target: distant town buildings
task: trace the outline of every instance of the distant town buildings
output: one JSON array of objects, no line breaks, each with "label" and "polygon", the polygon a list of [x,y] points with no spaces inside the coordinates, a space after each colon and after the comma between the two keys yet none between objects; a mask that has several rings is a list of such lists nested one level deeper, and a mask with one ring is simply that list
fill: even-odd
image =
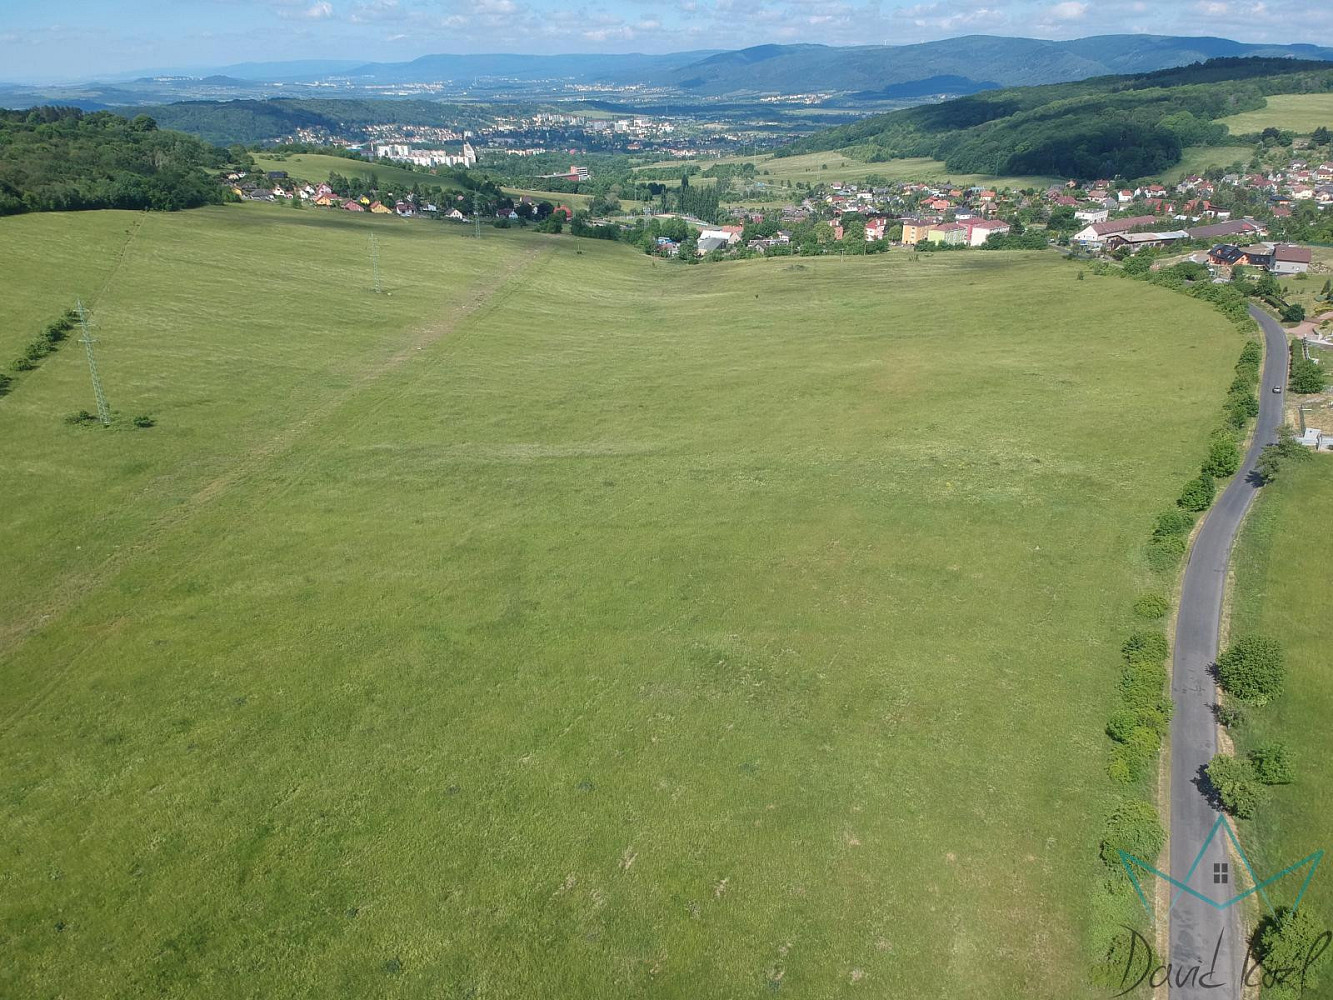
[{"label": "distant town buildings", "polygon": [[475,150],[469,142],[463,141],[461,154],[455,155],[443,149],[419,149],[405,143],[377,143],[372,146],[372,154],[377,159],[386,159],[428,167],[442,166],[470,168],[477,165],[478,158]]}]

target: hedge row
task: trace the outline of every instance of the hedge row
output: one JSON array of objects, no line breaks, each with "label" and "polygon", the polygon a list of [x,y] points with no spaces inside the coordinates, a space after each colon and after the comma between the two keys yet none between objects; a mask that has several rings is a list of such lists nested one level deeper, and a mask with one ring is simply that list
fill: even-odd
[{"label": "hedge row", "polygon": [[1146,559],[1152,571],[1166,574],[1175,570],[1188,549],[1188,537],[1194,525],[1194,515],[1207,510],[1216,498],[1218,480],[1233,475],[1239,468],[1242,458],[1243,433],[1249,420],[1257,415],[1259,407],[1257,393],[1262,350],[1257,341],[1248,339],[1233,370],[1235,374],[1223,406],[1224,423],[1211,435],[1208,452],[1197,475],[1185,484],[1177,500],[1177,509],[1160,514],[1147,546]]},{"label": "hedge row", "polygon": [[[19,373],[33,370],[66,339],[78,320],[77,314],[72,310],[66,310],[58,319],[48,324],[41,334],[28,344],[21,356],[10,363],[9,367],[12,372]],[[13,388],[14,378],[8,374],[0,374],[0,396],[7,394]]]},{"label": "hedge row", "polygon": [[[1105,727],[1112,744],[1107,769],[1112,782],[1127,791],[1137,784],[1140,794],[1127,793],[1107,819],[1099,853],[1107,868],[1104,891],[1093,901],[1094,939],[1104,945],[1091,973],[1096,982],[1114,986],[1125,967],[1128,942],[1122,926],[1135,901],[1131,884],[1120,866],[1120,851],[1154,864],[1167,836],[1151,798],[1151,779],[1163,740],[1167,737],[1174,705],[1167,693],[1169,644],[1164,630],[1157,625],[1136,629],[1122,645],[1123,662],[1118,687],[1119,703]],[[1147,565],[1156,573],[1173,575],[1186,552],[1197,514],[1206,510],[1216,497],[1216,481],[1236,473],[1241,461],[1241,438],[1247,422],[1259,412],[1257,391],[1263,349],[1255,339],[1246,340],[1223,409],[1223,425],[1214,432],[1198,474],[1185,485],[1174,507],[1158,514],[1146,550]],[[1238,289],[1201,280],[1195,269],[1180,267],[1129,275],[1210,302],[1246,333],[1253,333],[1255,325],[1248,312],[1248,296]],[[1159,622],[1169,613],[1169,601],[1159,592],[1148,592],[1134,601],[1134,616],[1149,622]],[[1126,274],[1099,262],[1093,265],[1094,272]]]},{"label": "hedge row", "polygon": [[1125,785],[1136,783],[1149,774],[1169,728],[1173,705],[1164,692],[1167,680],[1165,663],[1170,649],[1165,634],[1155,630],[1141,630],[1131,634],[1122,647],[1124,664],[1119,684],[1120,706],[1112,715],[1106,726],[1106,733],[1114,741],[1107,772],[1116,784]]}]

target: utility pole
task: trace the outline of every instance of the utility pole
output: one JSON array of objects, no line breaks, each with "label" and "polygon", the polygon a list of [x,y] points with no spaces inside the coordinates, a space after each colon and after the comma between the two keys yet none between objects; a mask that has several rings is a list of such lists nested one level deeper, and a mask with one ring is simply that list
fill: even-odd
[{"label": "utility pole", "polygon": [[80,342],[84,345],[96,402],[99,420],[105,426],[109,426],[111,421],[109,405],[105,395],[96,363],[93,345],[95,342],[91,335],[86,313],[81,299],[75,301],[82,334]]}]

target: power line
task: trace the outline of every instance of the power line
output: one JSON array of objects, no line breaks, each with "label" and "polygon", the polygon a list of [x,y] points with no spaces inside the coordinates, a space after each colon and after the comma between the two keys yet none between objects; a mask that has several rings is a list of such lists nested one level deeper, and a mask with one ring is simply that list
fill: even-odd
[{"label": "power line", "polygon": [[80,342],[84,345],[97,406],[99,420],[105,426],[109,426],[111,421],[110,410],[103,388],[97,366],[93,346],[95,342],[91,335],[86,312],[80,298],[75,304],[82,332],[82,337]]}]

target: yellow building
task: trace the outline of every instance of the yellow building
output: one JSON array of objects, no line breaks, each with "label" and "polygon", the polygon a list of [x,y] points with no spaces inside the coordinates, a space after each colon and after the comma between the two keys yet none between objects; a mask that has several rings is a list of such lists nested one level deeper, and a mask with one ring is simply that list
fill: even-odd
[{"label": "yellow building", "polygon": [[903,229],[902,242],[907,245],[915,245],[927,239],[927,235],[932,223],[916,219],[902,219],[902,225]]}]

